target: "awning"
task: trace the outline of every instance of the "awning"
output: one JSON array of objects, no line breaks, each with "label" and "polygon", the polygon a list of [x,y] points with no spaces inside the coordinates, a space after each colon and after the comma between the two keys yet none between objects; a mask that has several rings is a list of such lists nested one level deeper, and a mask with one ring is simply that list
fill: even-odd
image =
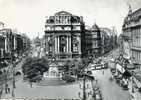
[{"label": "awning", "polygon": [[136,79],[140,81],[141,83],[141,71],[137,71],[135,72],[134,70],[135,74],[136,75],[134,75]]},{"label": "awning", "polygon": [[117,64],[116,65],[116,69],[122,73],[126,72],[125,71],[125,70],[121,65]]},{"label": "awning", "polygon": [[133,76],[139,81],[141,82],[141,76],[137,75]]},{"label": "awning", "polygon": [[127,64],[127,68],[130,69],[134,69],[135,68],[133,64]]},{"label": "awning", "polygon": [[140,68],[141,66],[141,64],[134,64],[135,69],[136,68]]}]

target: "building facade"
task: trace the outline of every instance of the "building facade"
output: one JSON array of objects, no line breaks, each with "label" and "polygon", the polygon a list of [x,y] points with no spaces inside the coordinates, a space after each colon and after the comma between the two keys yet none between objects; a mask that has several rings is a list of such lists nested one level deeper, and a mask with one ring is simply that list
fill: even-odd
[{"label": "building facade", "polygon": [[11,55],[12,53],[16,56],[23,54],[23,52],[25,52],[30,46],[30,41],[28,37],[24,35],[21,35],[17,33],[13,32],[11,28],[4,28],[4,27],[0,29],[0,58],[5,59],[11,59]]},{"label": "building facade", "polygon": [[64,60],[72,58],[81,58],[82,54],[83,50],[84,52],[83,44],[84,38],[83,40],[84,34],[84,25],[83,18],[79,16],[72,15],[72,14],[65,11],[62,11],[55,13],[54,16],[50,16],[46,21],[45,26],[45,38],[46,44],[45,42],[46,48],[46,54],[49,59],[55,58],[57,60]]},{"label": "building facade", "polygon": [[100,28],[101,40],[101,41],[102,54],[104,54],[110,51],[115,48],[116,48],[117,44],[117,34],[114,30],[107,28]]},{"label": "building facade", "polygon": [[98,26],[99,25],[94,24],[92,27],[92,28],[85,30],[85,51],[87,55],[88,56],[97,57],[101,55],[101,39],[100,30]]},{"label": "building facade", "polygon": [[106,53],[112,50],[114,47],[115,45],[116,47],[117,43],[115,39],[116,39],[116,35],[112,30],[108,28],[102,28],[97,26],[99,25],[95,24],[92,27],[88,28],[86,26],[85,31],[85,55],[89,56],[93,56],[94,58],[97,57],[101,56]]},{"label": "building facade", "polygon": [[131,9],[130,9],[128,14],[124,20],[124,23],[122,28],[123,32],[123,42],[124,40],[123,44],[124,45],[123,48],[124,46],[123,50],[125,54],[129,56],[128,58],[131,58],[132,62],[136,64],[141,64],[141,8],[133,12],[132,11]]}]

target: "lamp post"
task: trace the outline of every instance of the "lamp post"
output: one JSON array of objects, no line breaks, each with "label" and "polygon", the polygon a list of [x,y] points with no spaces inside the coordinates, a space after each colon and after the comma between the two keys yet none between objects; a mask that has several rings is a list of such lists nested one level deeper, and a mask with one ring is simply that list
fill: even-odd
[{"label": "lamp post", "polygon": [[15,97],[14,90],[16,88],[15,81],[15,63],[13,62],[14,58],[13,51],[11,53],[11,58],[12,70],[12,97]]},{"label": "lamp post", "polygon": [[132,83],[132,93],[134,93],[134,89],[133,82],[133,77],[134,71],[132,71],[132,81],[131,79]]},{"label": "lamp post", "polygon": [[94,79],[94,77],[89,75],[85,73],[83,75],[83,86],[82,88],[80,83],[80,89],[84,90],[83,91],[83,96],[82,97],[80,96],[81,94],[79,91],[79,97],[83,100],[88,100],[86,99],[90,96],[88,95],[92,95],[93,97],[92,91],[86,92],[87,89],[90,89],[89,84],[86,85],[86,80],[87,78],[91,80],[92,82]]},{"label": "lamp post", "polygon": [[6,90],[8,90],[7,77],[7,72],[8,71],[4,70],[5,82],[5,92],[7,95],[8,91]]}]

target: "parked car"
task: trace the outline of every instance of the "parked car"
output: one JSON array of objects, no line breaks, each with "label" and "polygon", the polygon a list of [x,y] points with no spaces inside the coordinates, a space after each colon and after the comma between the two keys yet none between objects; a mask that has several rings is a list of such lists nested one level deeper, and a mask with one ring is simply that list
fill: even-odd
[{"label": "parked car", "polygon": [[126,84],[122,85],[123,90],[128,90],[129,89],[127,84],[125,85]]},{"label": "parked car", "polygon": [[87,71],[87,74],[92,75],[92,71]]},{"label": "parked car", "polygon": [[112,74],[116,73],[116,69],[114,68],[109,69],[111,70]]}]

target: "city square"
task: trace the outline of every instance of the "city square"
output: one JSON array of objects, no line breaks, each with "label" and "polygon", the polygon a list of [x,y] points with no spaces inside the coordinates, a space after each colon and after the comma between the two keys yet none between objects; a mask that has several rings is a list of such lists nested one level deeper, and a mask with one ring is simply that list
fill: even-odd
[{"label": "city square", "polygon": [[76,0],[67,0],[67,2],[63,0],[57,0],[59,1],[51,0],[32,1],[24,0],[26,1],[18,0],[8,1],[0,0],[0,13],[1,11],[0,20],[0,100],[141,100],[141,27],[141,1],[139,0],[132,1],[132,0],[119,1],[113,0],[103,0],[99,1],[95,0],[82,0],[84,1]]}]

